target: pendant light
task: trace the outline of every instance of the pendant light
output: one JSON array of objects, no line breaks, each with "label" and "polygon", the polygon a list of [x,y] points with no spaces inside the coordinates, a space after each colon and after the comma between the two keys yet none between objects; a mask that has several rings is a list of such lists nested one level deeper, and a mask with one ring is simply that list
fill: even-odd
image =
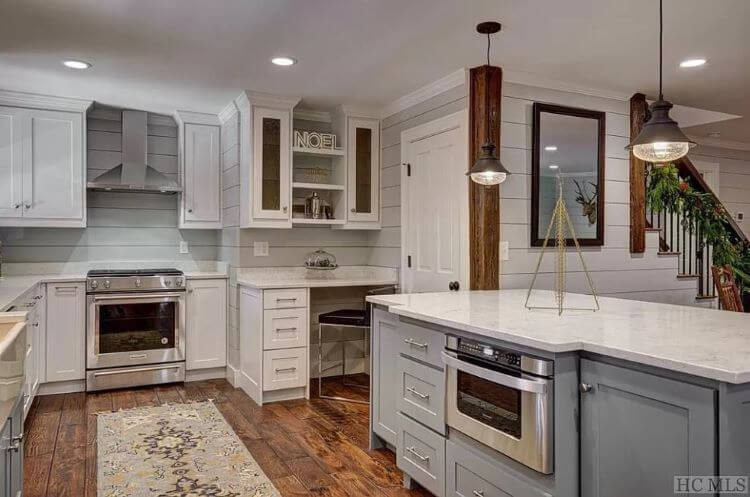
[{"label": "pendant light", "polygon": [[638,135],[626,148],[630,149],[637,158],[652,163],[664,163],[674,161],[686,155],[696,144],[685,135],[674,120],[669,115],[669,111],[673,107],[672,103],[664,99],[662,88],[663,70],[663,0],[659,0],[660,27],[659,36],[659,98],[650,107],[651,116]]},{"label": "pendant light", "polygon": [[[484,104],[488,114],[485,119],[486,127],[485,131],[488,142],[484,143],[481,147],[481,152],[479,157],[471,168],[467,174],[471,177],[472,181],[484,185],[496,185],[505,181],[509,173],[501,163],[495,153],[496,147],[493,143],[489,142],[490,131],[489,128],[490,119],[489,112],[489,100]],[[478,33],[487,35],[487,66],[490,66],[490,45],[491,47],[490,35],[501,31],[501,24],[496,22],[484,22],[477,25],[476,29]],[[487,101],[489,99],[489,92],[485,92]]]}]

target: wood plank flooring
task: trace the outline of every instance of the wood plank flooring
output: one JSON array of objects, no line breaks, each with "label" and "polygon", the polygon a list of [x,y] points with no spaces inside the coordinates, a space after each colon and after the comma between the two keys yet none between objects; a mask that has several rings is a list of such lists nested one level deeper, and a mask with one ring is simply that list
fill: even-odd
[{"label": "wood plank flooring", "polygon": [[[396,468],[394,455],[386,450],[368,451],[368,405],[323,400],[314,396],[310,401],[300,400],[275,403],[260,407],[243,392],[222,379],[89,394],[77,393],[37,397],[26,421],[25,432],[24,497],[96,497],[96,412],[213,399],[217,407],[283,496],[346,496],[353,497],[430,496],[425,490],[407,490],[402,488],[402,473]],[[354,388],[344,387],[334,380],[323,383],[326,394],[366,398],[366,393]],[[317,382],[313,382],[313,392],[317,391]]]}]

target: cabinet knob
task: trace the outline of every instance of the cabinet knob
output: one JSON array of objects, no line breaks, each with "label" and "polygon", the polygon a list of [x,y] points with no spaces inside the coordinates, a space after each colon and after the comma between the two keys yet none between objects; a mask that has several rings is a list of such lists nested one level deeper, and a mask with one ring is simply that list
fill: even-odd
[{"label": "cabinet knob", "polygon": [[282,209],[285,214],[288,210],[288,207],[287,206],[283,206]]},{"label": "cabinet knob", "polygon": [[25,209],[30,209],[32,205],[31,203],[25,203],[24,205]]},{"label": "cabinet knob", "polygon": [[355,208],[351,208],[351,212],[354,213],[356,213],[356,209]]},{"label": "cabinet knob", "polygon": [[193,211],[193,209],[188,209],[188,213],[192,213]]},{"label": "cabinet knob", "polygon": [[21,205],[20,203],[16,203],[15,205],[14,203],[14,209],[18,209],[22,206]]},{"label": "cabinet knob", "polygon": [[592,385],[587,383],[581,383],[579,387],[580,392],[585,393],[591,392],[593,389]]}]

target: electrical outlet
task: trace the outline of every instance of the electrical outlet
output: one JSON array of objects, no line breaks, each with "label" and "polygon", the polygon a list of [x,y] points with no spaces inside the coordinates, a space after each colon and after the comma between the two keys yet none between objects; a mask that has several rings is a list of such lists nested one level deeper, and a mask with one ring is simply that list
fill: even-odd
[{"label": "electrical outlet", "polygon": [[179,244],[179,253],[182,254],[187,254],[189,253],[189,249],[188,242],[186,241],[180,241]]},{"label": "electrical outlet", "polygon": [[263,242],[253,241],[254,256],[259,257],[264,257],[269,255],[269,242]]},{"label": "electrical outlet", "polygon": [[509,260],[509,242],[505,241],[501,241],[500,244],[500,260],[504,261]]},{"label": "electrical outlet", "polygon": [[738,212],[737,215],[737,220],[742,221],[744,220],[744,214],[742,212]]}]

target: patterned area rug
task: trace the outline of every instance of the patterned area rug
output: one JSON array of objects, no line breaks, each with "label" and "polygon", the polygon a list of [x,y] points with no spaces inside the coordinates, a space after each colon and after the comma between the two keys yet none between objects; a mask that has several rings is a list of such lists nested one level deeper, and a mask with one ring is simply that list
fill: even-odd
[{"label": "patterned area rug", "polygon": [[98,415],[97,428],[98,456],[97,497],[280,497],[279,493],[212,402],[196,403],[137,408]]}]

